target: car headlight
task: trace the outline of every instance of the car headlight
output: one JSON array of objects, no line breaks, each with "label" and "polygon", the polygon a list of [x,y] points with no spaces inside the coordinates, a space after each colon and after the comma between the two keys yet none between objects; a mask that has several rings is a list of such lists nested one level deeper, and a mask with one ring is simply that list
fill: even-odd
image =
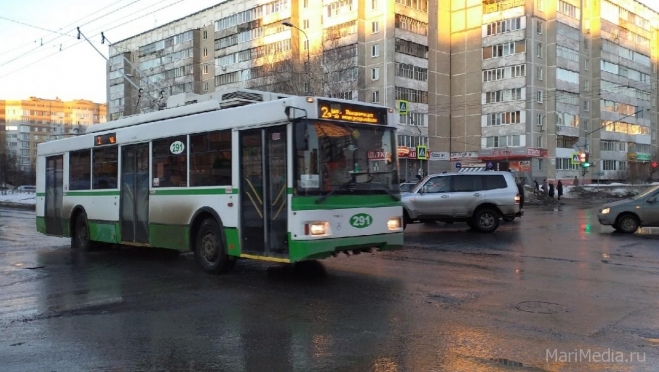
[{"label": "car headlight", "polygon": [[399,217],[393,217],[388,220],[387,226],[389,230],[397,230],[401,228],[401,218]]},{"label": "car headlight", "polygon": [[600,213],[602,214],[606,214],[610,213],[610,208],[605,208],[603,209],[602,209]]}]

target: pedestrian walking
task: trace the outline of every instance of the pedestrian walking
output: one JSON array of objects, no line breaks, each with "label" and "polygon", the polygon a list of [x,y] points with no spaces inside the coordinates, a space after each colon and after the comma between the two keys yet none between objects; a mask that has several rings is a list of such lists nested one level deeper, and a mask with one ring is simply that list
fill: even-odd
[{"label": "pedestrian walking", "polygon": [[534,180],[535,190],[536,192],[540,190],[539,184],[537,180],[538,179]]},{"label": "pedestrian walking", "polygon": [[579,186],[579,183],[578,176],[575,176],[574,178],[573,185],[575,186]]},{"label": "pedestrian walking", "polygon": [[561,196],[563,195],[563,184],[561,180],[559,180],[557,184],[557,189],[556,187],[557,192],[558,200],[561,200]]},{"label": "pedestrian walking", "polygon": [[544,179],[541,188],[543,194],[547,194],[548,190],[548,186],[547,181],[548,180]]},{"label": "pedestrian walking", "polygon": [[553,182],[549,182],[549,185],[548,196],[552,198],[552,200],[555,194],[555,191]]}]

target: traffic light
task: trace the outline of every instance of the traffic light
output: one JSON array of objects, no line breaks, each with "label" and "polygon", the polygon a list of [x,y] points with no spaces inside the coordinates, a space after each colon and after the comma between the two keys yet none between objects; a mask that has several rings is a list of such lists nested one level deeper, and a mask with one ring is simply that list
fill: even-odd
[{"label": "traffic light", "polygon": [[653,161],[651,165],[652,165],[652,168],[656,169],[658,165],[657,161]]},{"label": "traffic light", "polygon": [[581,164],[582,168],[588,168],[592,165],[591,164],[589,161],[589,155],[587,152],[584,152],[580,153]]}]

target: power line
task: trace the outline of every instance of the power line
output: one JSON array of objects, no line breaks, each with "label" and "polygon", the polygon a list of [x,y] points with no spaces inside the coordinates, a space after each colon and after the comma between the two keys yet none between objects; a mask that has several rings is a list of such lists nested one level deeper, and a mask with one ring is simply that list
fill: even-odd
[{"label": "power line", "polygon": [[50,33],[59,34],[65,36],[70,36],[72,35],[65,34],[60,32],[47,29],[37,26],[26,23],[19,21],[0,16],[0,20],[1,19],[18,24],[29,27],[49,32]]},{"label": "power line", "polygon": [[[135,3],[142,0],[135,0],[130,3],[123,6],[111,12],[105,14],[99,17],[95,18],[80,25],[79,27],[87,25],[97,20],[108,16]],[[0,68],[1,67],[19,59],[31,53],[36,50],[40,49],[44,45],[40,45],[40,46],[32,49],[10,60],[0,64]],[[50,40],[46,41],[45,45],[46,44],[50,43],[62,37],[61,35]],[[76,30],[77,29],[73,29],[69,31],[68,30],[67,34]],[[86,16],[81,19],[87,18]],[[120,2],[125,0],[119,0]],[[113,5],[117,3],[111,4]]]},{"label": "power line", "polygon": [[[0,75],[0,79],[11,75],[33,65],[53,56],[65,50],[82,43],[82,41],[78,41],[73,44],[62,48],[57,52],[48,55],[18,69],[3,75]],[[107,30],[112,30],[124,25],[152,14],[156,12],[174,5],[186,0],[178,0],[175,2],[157,9],[151,12],[135,18],[115,26]],[[92,36],[92,37],[100,35],[100,32]],[[149,7],[142,9],[143,10]],[[137,0],[135,1],[141,1]]]}]

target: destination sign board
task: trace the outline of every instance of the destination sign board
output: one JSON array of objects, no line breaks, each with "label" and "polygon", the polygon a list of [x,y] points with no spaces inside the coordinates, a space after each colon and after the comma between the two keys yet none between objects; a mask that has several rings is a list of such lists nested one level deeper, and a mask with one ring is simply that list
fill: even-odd
[{"label": "destination sign board", "polygon": [[322,100],[318,100],[319,119],[329,119],[360,123],[371,124],[386,125],[387,112],[387,108],[383,107],[374,107],[356,104],[337,102],[333,102]]}]

